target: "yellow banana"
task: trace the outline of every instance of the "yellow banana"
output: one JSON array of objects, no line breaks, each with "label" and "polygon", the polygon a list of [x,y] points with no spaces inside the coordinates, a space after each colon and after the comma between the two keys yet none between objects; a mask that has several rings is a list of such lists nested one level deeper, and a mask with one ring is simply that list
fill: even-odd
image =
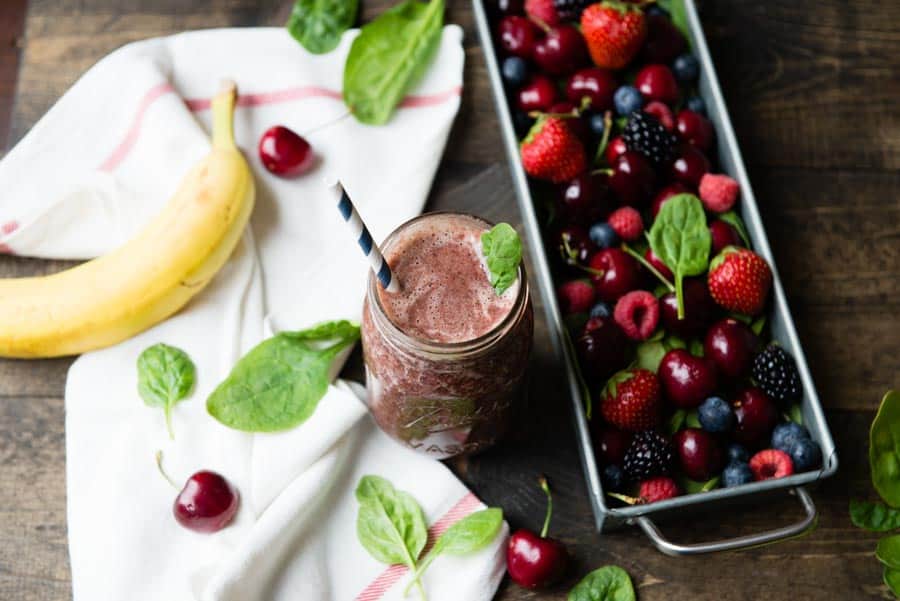
[{"label": "yellow banana", "polygon": [[121,247],[103,256],[51,276],[0,280],[0,356],[27,358],[71,355],[115,344],[136,334],[172,315],[205,287],[227,260],[240,239],[254,206],[255,188],[250,169],[234,142],[233,117],[236,95],[235,84],[230,83],[213,99],[213,139],[211,152],[185,176],[178,190],[161,212],[134,237]]}]

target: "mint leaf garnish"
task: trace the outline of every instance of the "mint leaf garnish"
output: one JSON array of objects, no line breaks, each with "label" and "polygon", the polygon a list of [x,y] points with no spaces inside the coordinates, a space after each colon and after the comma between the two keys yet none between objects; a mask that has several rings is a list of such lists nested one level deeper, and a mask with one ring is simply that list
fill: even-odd
[{"label": "mint leaf garnish", "polygon": [[519,266],[522,259],[522,246],[520,237],[512,226],[506,223],[500,223],[482,235],[482,249],[491,276],[490,280],[492,286],[498,295],[503,294],[516,280]]}]

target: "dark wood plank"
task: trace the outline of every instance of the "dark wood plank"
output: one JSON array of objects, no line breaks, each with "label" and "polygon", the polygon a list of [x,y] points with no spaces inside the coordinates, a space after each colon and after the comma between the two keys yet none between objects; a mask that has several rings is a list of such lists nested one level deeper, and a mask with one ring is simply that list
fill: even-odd
[{"label": "dark wood plank", "polygon": [[0,8],[0,149],[5,149],[8,136],[16,85],[25,19],[27,0],[6,0]]},{"label": "dark wood plank", "polygon": [[[566,583],[546,594],[530,593],[506,582],[498,599],[564,599],[566,589],[588,570],[610,562],[623,566],[633,577],[642,599],[888,599],[873,552],[876,537],[853,529],[846,515],[850,496],[867,496],[866,429],[881,395],[900,371],[900,325],[896,319],[900,295],[898,168],[900,164],[900,80],[896,76],[900,46],[900,5],[872,0],[766,3],[749,0],[705,0],[702,18],[785,286],[840,451],[842,467],[839,475],[813,491],[821,515],[817,530],[809,536],[772,547],[695,559],[673,559],[660,555],[634,528],[599,536],[594,531],[570,420],[570,404],[559,367],[550,353],[545,324],[539,315],[529,403],[520,414],[516,434],[510,441],[478,457],[453,462],[454,469],[483,498],[504,508],[513,526],[538,526],[543,513],[543,496],[533,483],[538,472],[548,473],[558,493],[553,530],[572,550],[576,563]],[[66,599],[70,594],[65,537],[64,445],[62,392],[69,359],[35,362],[0,361],[0,598]],[[110,50],[129,41],[191,28],[283,23],[290,5],[287,0],[151,0],[31,0],[11,137],[19,139],[79,74]],[[468,1],[449,2],[448,19],[464,26],[467,61],[463,102],[428,207],[470,210],[497,220],[519,221]],[[666,525],[666,533],[682,541],[735,535],[773,527],[799,517],[796,501],[785,497],[765,501],[748,510],[719,512]],[[0,277],[59,270],[64,264],[0,257]],[[368,19],[393,2],[386,0],[364,1],[363,19]]]}]

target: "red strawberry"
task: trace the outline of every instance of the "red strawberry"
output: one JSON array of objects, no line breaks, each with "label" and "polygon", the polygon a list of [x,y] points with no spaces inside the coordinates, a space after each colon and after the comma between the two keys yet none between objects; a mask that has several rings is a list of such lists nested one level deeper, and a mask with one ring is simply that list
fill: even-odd
[{"label": "red strawberry", "polygon": [[794,473],[794,467],[791,457],[786,453],[782,451],[774,449],[766,449],[755,454],[749,461],[749,466],[754,476],[755,480],[760,481],[788,476]]},{"label": "red strawberry", "polygon": [[622,430],[636,432],[655,428],[659,421],[661,408],[659,380],[653,372],[645,369],[628,369],[619,372],[610,378],[601,395],[601,412],[604,419],[610,424]]},{"label": "red strawberry", "polygon": [[711,296],[717,304],[729,311],[747,315],[756,315],[762,311],[771,287],[773,278],[770,267],[764,259],[750,250],[729,245],[711,262],[708,277],[708,285]]},{"label": "red strawberry", "polygon": [[595,294],[593,286],[590,281],[583,279],[566,282],[559,286],[557,293],[563,314],[567,315],[577,313],[584,313],[589,311],[594,303],[595,298]]},{"label": "red strawberry", "polygon": [[621,239],[630,242],[639,239],[643,233],[644,228],[640,213],[634,207],[626,206],[616,210],[608,217],[607,222]]},{"label": "red strawberry", "polygon": [[540,25],[544,24],[551,26],[559,24],[561,20],[554,4],[554,0],[526,0],[524,8],[527,15],[534,21]]},{"label": "red strawberry", "polygon": [[656,477],[644,481],[640,484],[639,495],[639,502],[642,504],[651,503],[668,499],[678,496],[680,493],[678,486],[672,478],[666,477]]},{"label": "red strawberry", "polygon": [[541,116],[532,127],[520,148],[522,162],[525,170],[530,176],[556,183],[562,183],[573,178],[586,169],[587,162],[583,145],[564,119],[555,117]]},{"label": "red strawberry", "polygon": [[641,47],[647,34],[647,26],[643,11],[637,6],[614,0],[606,0],[590,6],[582,12],[581,23],[582,29],[591,57],[597,66],[610,69],[618,69],[627,65]]}]

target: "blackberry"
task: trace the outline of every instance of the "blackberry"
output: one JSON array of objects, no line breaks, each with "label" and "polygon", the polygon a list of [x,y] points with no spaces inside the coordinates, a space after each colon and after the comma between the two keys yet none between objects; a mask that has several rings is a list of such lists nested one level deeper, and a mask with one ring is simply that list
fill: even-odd
[{"label": "blackberry", "polygon": [[656,165],[662,165],[671,162],[674,157],[676,138],[672,133],[668,132],[656,117],[646,112],[636,111],[631,114],[623,132],[623,137],[628,149],[640,153]]},{"label": "blackberry", "polygon": [[668,473],[672,464],[673,454],[671,446],[665,438],[656,432],[648,430],[635,434],[625,454],[623,461],[623,469],[631,481],[642,481],[653,476],[664,475]]},{"label": "blackberry", "polygon": [[776,345],[770,345],[755,357],[752,368],[752,376],[762,390],[774,400],[782,402],[795,400],[799,400],[802,396],[802,385],[794,358],[782,348]]},{"label": "blackberry", "polygon": [[553,0],[554,7],[558,15],[562,21],[580,21],[581,14],[588,5],[592,4],[597,0]]}]

